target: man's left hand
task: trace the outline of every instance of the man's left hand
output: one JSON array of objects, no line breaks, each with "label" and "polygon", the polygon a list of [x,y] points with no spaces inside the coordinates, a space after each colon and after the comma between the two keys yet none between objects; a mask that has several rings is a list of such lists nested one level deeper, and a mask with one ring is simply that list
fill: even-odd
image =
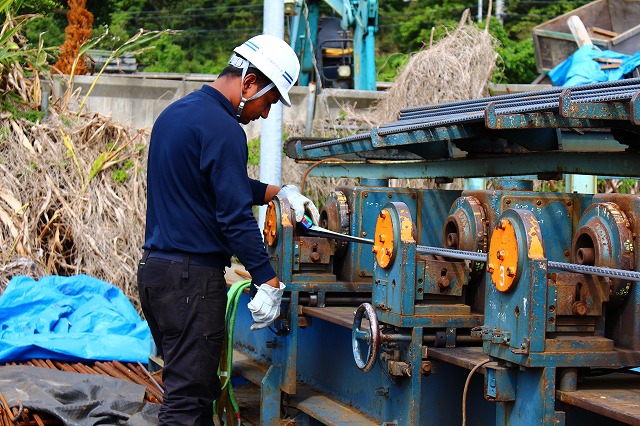
[{"label": "man's left hand", "polygon": [[280,281],[278,289],[266,283],[256,287],[258,288],[257,292],[251,301],[249,302],[248,307],[254,320],[254,324],[250,328],[252,331],[266,327],[272,323],[280,314],[280,307],[282,295],[285,288],[285,285]]}]

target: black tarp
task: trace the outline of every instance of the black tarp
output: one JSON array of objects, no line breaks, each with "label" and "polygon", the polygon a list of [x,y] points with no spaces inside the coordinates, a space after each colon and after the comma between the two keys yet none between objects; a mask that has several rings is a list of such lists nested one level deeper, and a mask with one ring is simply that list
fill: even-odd
[{"label": "black tarp", "polygon": [[108,376],[65,372],[44,368],[25,366],[0,366],[0,390],[10,407],[18,407],[17,399],[31,411],[49,413],[70,426],[117,425],[143,426],[156,425],[160,405],[144,402],[145,388],[137,384]]}]

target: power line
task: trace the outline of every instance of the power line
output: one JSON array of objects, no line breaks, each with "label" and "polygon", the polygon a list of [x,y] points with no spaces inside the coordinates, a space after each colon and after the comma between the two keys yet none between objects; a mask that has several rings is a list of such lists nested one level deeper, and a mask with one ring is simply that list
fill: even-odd
[{"label": "power line", "polygon": [[[212,11],[210,12],[225,11],[231,9],[252,9],[263,8],[263,4],[257,4],[255,5],[249,4],[247,5],[223,6],[212,7],[210,8],[199,8],[185,9],[184,12],[193,11]],[[129,15],[157,15],[166,16],[165,13],[175,13],[171,10],[164,9],[160,10],[149,10],[131,11],[133,10],[113,12],[112,16]]]}]

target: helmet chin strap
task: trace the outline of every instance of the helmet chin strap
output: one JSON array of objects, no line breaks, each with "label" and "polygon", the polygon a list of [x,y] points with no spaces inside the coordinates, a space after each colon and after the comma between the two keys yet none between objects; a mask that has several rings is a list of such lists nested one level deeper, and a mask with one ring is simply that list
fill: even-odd
[{"label": "helmet chin strap", "polygon": [[250,63],[245,59],[233,54],[228,63],[238,68],[242,68],[241,87],[241,100],[239,104],[238,108],[236,112],[236,119],[239,121],[246,102],[256,99],[262,96],[274,87],[275,87],[275,84],[271,82],[255,94],[248,99],[244,97],[242,86],[245,77]]}]

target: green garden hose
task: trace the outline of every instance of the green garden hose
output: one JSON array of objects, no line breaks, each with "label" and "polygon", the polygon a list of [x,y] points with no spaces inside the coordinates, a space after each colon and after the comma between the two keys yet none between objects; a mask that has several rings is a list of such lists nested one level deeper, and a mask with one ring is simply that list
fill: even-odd
[{"label": "green garden hose", "polygon": [[251,285],[251,280],[245,280],[234,283],[228,291],[227,297],[226,314],[225,312],[227,334],[226,339],[226,358],[221,360],[218,373],[223,378],[222,389],[222,394],[214,404],[214,409],[217,413],[222,399],[226,390],[234,415],[237,424],[240,424],[240,418],[239,407],[234,395],[231,383],[232,362],[233,354],[233,335],[238,304],[241,296],[245,289]]}]

